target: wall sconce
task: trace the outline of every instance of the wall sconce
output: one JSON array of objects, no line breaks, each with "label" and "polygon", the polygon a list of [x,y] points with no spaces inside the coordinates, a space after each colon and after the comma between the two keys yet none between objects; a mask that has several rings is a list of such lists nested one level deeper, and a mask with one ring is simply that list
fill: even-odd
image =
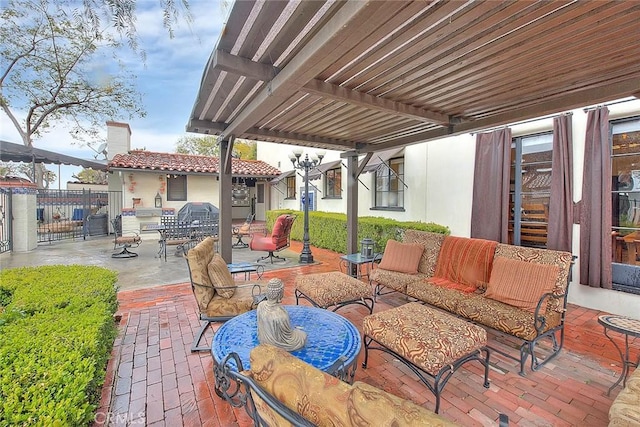
[{"label": "wall sconce", "polygon": [[158,208],[162,208],[162,199],[159,193],[157,193],[155,197],[155,207]]}]

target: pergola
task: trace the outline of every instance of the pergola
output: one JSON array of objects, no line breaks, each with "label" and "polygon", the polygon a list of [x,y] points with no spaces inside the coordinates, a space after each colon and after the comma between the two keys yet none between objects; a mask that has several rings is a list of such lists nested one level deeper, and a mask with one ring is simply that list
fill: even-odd
[{"label": "pergola", "polygon": [[363,1],[250,1],[234,2],[226,24],[206,66],[187,131],[221,136],[221,171],[230,171],[220,176],[221,251],[226,260],[231,257],[231,149],[235,137],[344,151],[348,173],[347,198],[348,252],[357,251],[357,178],[374,152],[488,128],[633,95],[640,97],[640,1]]}]

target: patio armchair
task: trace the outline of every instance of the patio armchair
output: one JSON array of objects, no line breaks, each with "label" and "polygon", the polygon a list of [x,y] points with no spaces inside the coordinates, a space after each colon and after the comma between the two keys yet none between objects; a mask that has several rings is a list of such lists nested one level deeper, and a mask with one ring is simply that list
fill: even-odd
[{"label": "patio armchair", "polygon": [[234,248],[245,248],[249,247],[249,244],[243,241],[243,237],[247,237],[251,235],[250,231],[251,229],[251,225],[254,219],[255,215],[253,214],[249,214],[244,222],[241,226],[232,228],[232,236],[238,239],[232,246]]},{"label": "patio armchair", "polygon": [[223,258],[215,251],[216,239],[212,237],[208,237],[185,253],[188,268],[192,291],[196,300],[201,327],[195,336],[190,351],[211,351],[210,347],[206,345],[200,345],[203,336],[212,323],[224,322],[238,315],[256,308],[258,303],[264,298],[261,291],[261,282],[235,282]]},{"label": "patio armchair", "polygon": [[282,250],[290,246],[290,234],[295,217],[295,216],[283,214],[278,217],[275,221],[271,236],[259,236],[253,235],[249,244],[251,251],[268,251],[267,255],[258,259],[258,262],[269,259],[273,265],[274,259],[285,260],[285,258],[277,256],[274,253]]},{"label": "patio armchair", "polygon": [[134,231],[123,233],[122,226],[122,219],[121,215],[117,215],[111,222],[114,230],[114,250],[120,248],[122,251],[112,254],[112,258],[129,258],[138,257],[137,253],[129,251],[129,248],[139,246],[142,240],[138,233]]}]

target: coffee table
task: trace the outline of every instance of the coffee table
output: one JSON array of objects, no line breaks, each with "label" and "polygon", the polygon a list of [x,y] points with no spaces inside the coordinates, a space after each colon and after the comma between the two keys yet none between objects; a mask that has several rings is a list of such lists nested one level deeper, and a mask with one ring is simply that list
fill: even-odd
[{"label": "coffee table", "polygon": [[[361,345],[360,335],[356,327],[347,319],[333,312],[313,307],[303,306],[287,306],[283,306],[289,314],[292,326],[300,328],[307,333],[307,341],[304,347],[290,354],[317,368],[350,383],[353,382],[356,369],[356,359],[360,351]],[[252,311],[239,315],[224,323],[215,334],[212,344],[212,354],[217,365],[229,354],[233,352],[238,354],[244,369],[250,369],[249,352],[259,344],[257,333],[257,310]],[[233,370],[238,370],[235,363],[232,359],[228,362]]]}]

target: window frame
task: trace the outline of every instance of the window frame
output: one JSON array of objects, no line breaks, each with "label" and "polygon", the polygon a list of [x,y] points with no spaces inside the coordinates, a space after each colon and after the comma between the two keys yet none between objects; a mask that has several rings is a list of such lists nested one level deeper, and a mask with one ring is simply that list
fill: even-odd
[{"label": "window frame", "polygon": [[[522,232],[523,196],[537,194],[538,196],[547,194],[547,209],[551,194],[551,186],[549,181],[549,186],[548,191],[532,192],[522,192],[523,174],[527,167],[548,163],[549,173],[551,167],[552,157],[549,161],[527,162],[523,162],[523,143],[527,140],[531,140],[543,137],[550,137],[549,141],[543,144],[550,144],[549,150],[539,151],[542,152],[549,151],[553,157],[553,130],[546,131],[530,134],[520,135],[512,138],[511,147],[510,170],[510,175],[514,179],[510,182],[509,195],[509,233],[512,244],[524,247],[542,248],[546,248],[548,237],[548,216],[546,221],[547,232],[544,244],[540,244],[522,243]],[[546,224],[541,222],[541,225]]]},{"label": "window frame", "polygon": [[342,183],[341,164],[340,166],[332,169],[330,169],[324,172],[324,195],[323,199],[342,199]]},{"label": "window frame", "polygon": [[[390,158],[375,171],[373,175],[373,182],[374,194],[372,210],[401,211],[405,211],[405,191],[404,176],[405,162],[404,155],[396,157]],[[387,194],[387,200],[392,199],[391,195],[395,195],[397,202],[395,205],[389,203],[385,204],[380,200],[384,194]],[[387,181],[386,189],[378,190],[378,183],[379,179]],[[399,165],[399,172],[393,169],[394,164]],[[396,184],[396,189],[392,190],[392,182]]]},{"label": "window frame", "polygon": [[296,178],[295,174],[292,176],[287,176],[285,179],[286,191],[285,200],[295,200],[296,198]]},{"label": "window frame", "polygon": [[[621,231],[626,235],[640,230],[640,223],[636,226],[633,224],[620,224],[620,217],[619,213],[620,201],[619,197],[624,194],[628,197],[630,193],[634,193],[634,203],[636,197],[640,197],[640,190],[636,190],[635,174],[631,174],[631,169],[629,170],[631,178],[632,189],[627,189],[621,188],[617,185],[614,189],[614,178],[620,179],[620,173],[616,170],[619,168],[614,165],[616,159],[623,159],[636,156],[640,163],[640,147],[636,153],[614,153],[614,135],[632,132],[640,132],[640,115],[636,115],[628,117],[610,120],[609,125],[610,133],[609,138],[611,170],[611,196],[612,200],[611,219],[611,226],[612,236],[614,236],[612,251],[612,271],[615,275],[617,266],[614,264],[623,264],[631,268],[640,268],[634,264],[629,264],[623,256],[618,262],[617,258],[618,240],[622,236]],[[614,133],[614,127],[630,123],[632,129],[622,132]],[[626,291],[624,287],[618,290]],[[632,159],[631,167],[635,164]],[[618,214],[617,222],[615,217]],[[631,205],[628,206],[630,211]],[[618,232],[618,235],[613,234]],[[614,284],[616,283],[614,277]]]},{"label": "window frame", "polygon": [[167,186],[166,193],[167,201],[187,201],[188,197],[187,188],[187,175],[175,175],[167,177]]}]

